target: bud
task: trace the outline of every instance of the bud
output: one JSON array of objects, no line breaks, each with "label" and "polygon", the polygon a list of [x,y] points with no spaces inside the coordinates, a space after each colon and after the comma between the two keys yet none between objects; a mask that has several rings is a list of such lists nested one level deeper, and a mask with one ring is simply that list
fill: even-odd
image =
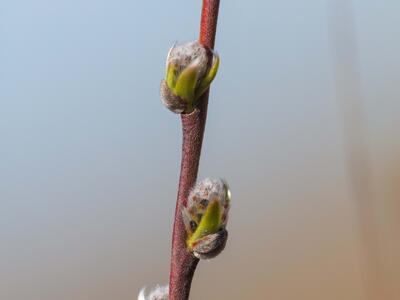
[{"label": "bud", "polygon": [[164,286],[161,286],[157,285],[156,287],[149,291],[146,296],[146,288],[143,288],[140,292],[138,298],[138,300],[168,300],[168,292],[169,290],[168,285]]},{"label": "bud", "polygon": [[217,53],[197,42],[191,42],[181,45],[174,45],[169,51],[166,63],[166,79],[162,80],[160,92],[162,101],[167,108],[176,113],[189,113],[193,111],[196,106],[201,95],[208,89],[218,70],[220,60]]},{"label": "bud", "polygon": [[187,247],[195,256],[201,259],[209,259],[214,257],[220,253],[225,247],[228,235],[226,228],[231,197],[228,185],[223,179],[213,180],[207,178],[197,184],[191,192],[188,198],[187,206],[183,208],[182,213],[184,223],[186,228],[187,236]]}]

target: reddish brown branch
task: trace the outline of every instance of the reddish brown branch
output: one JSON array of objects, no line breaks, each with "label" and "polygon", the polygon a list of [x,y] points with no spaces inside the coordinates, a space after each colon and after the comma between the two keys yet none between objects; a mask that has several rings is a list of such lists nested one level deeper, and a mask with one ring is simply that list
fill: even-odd
[{"label": "reddish brown branch", "polygon": [[[186,232],[181,213],[181,209],[186,203],[189,192],[196,182],[203,138],[206,120],[209,92],[207,90],[200,99],[200,105],[192,113],[181,115],[183,133],[182,154],[181,169],[178,194],[175,214],[172,244],[172,248],[169,290],[169,300],[187,300],[189,297],[191,283],[198,261],[192,254],[187,251],[186,242]],[[213,49],[215,40],[219,4],[220,0],[203,0],[199,42],[205,46]]]}]

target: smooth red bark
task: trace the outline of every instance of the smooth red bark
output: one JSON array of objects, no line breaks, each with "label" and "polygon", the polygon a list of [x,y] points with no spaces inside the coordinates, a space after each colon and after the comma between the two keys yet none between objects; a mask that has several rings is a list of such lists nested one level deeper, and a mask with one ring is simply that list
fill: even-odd
[{"label": "smooth red bark", "polygon": [[[172,242],[171,267],[170,271],[169,294],[169,300],[187,300],[189,296],[192,279],[199,260],[187,251],[186,242],[186,232],[181,213],[182,206],[186,205],[188,195],[192,188],[196,183],[202,144],[206,120],[209,92],[207,90],[200,99],[200,105],[191,114],[181,114],[183,135],[181,169],[175,215]],[[220,0],[203,0],[199,42],[210,49],[214,48],[218,14]]]}]

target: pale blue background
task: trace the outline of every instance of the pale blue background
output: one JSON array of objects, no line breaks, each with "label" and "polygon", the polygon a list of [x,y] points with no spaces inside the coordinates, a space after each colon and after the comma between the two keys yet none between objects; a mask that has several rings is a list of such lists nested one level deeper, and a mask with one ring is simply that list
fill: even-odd
[{"label": "pale blue background", "polygon": [[[180,126],[178,118],[161,106],[158,90],[168,49],[174,41],[188,41],[197,39],[201,1],[88,1],[2,0],[0,4],[0,300],[78,300],[135,299],[141,286],[167,282],[171,234],[180,158]],[[343,108],[335,82],[335,45],[331,27],[342,25],[331,14],[335,1],[254,1],[222,0],[216,46],[222,60],[219,73],[212,87],[200,176],[225,177],[232,187],[233,203],[229,228],[231,234],[226,251],[212,263],[201,263],[193,284],[193,299],[325,299],[364,299],[362,248],[358,236],[356,207],[352,200],[344,143]],[[399,138],[400,1],[353,1],[354,39],[369,151],[375,163],[377,179],[386,165],[398,165]],[[398,291],[394,287],[384,300],[390,299]],[[381,157],[394,159],[382,163]]]}]

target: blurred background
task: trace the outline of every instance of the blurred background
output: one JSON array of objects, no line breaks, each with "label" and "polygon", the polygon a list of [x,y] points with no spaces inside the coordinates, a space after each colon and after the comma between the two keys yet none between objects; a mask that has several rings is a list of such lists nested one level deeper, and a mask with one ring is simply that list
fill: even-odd
[{"label": "blurred background", "polygon": [[[400,2],[367,0],[255,1],[221,0],[216,48],[222,60],[218,76],[213,83],[199,177],[225,177],[231,185],[233,201],[228,228],[230,235],[226,251],[212,262],[201,262],[195,275],[191,299],[368,300],[400,300],[400,134],[400,77]],[[179,118],[165,109],[159,99],[159,84],[164,74],[165,57],[172,42],[197,40],[201,1],[72,0],[68,1],[30,0],[5,0],[0,6],[0,300],[122,300],[135,299],[142,286],[168,282],[171,231],[179,171],[181,134]]]}]

